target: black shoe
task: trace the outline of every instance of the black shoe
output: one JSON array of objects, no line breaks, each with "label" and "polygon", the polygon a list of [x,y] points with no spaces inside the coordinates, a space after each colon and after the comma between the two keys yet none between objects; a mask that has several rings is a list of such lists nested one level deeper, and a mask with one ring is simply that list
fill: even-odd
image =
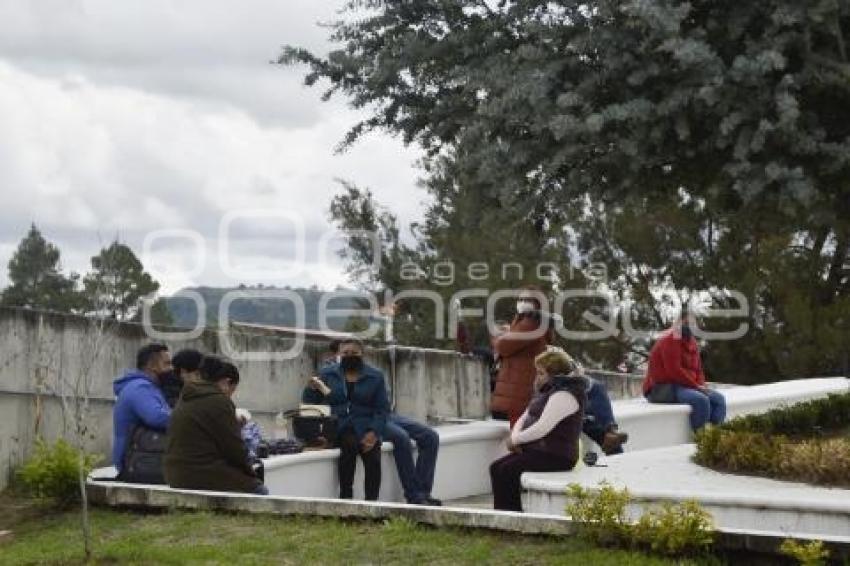
[{"label": "black shoe", "polygon": [[436,506],[441,506],[443,505],[441,500],[434,498],[429,495],[429,496],[424,497],[423,500],[425,505]]}]

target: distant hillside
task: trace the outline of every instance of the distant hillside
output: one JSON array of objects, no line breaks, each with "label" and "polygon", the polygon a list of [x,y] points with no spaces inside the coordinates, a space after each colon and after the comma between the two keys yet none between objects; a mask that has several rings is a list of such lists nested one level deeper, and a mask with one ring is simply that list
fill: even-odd
[{"label": "distant hillside", "polygon": [[[295,307],[291,301],[279,298],[268,298],[237,299],[231,303],[229,311],[230,321],[275,325],[293,327],[297,325]],[[204,298],[206,305],[207,324],[211,324],[218,320],[219,307],[224,296],[228,291],[241,290],[268,292],[280,291],[282,288],[266,287],[256,288],[243,286],[238,288],[199,287],[185,289],[197,292]],[[195,304],[191,299],[183,297],[165,297],[164,300],[173,320],[174,325],[182,327],[195,327],[198,315]],[[319,301],[326,291],[311,289],[284,289],[298,294],[304,303],[305,315],[305,329],[319,329],[318,319]],[[364,308],[353,298],[337,298],[330,301],[329,308],[336,309]],[[333,330],[345,330],[349,316],[328,318],[328,326]]]}]

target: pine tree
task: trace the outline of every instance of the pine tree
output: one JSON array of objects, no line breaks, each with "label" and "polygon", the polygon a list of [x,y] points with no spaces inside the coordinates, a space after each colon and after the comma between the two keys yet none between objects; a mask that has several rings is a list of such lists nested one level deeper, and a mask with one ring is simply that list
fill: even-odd
[{"label": "pine tree", "polygon": [[142,264],[130,248],[116,240],[91,259],[92,271],[84,277],[84,291],[90,308],[103,312],[97,313],[108,315],[119,320],[127,320],[137,315],[141,299],[159,290],[159,284],[144,269]]},{"label": "pine tree", "polygon": [[2,304],[8,306],[23,306],[31,308],[41,308],[67,312],[73,310],[79,304],[79,297],[76,291],[77,276],[73,274],[67,278],[61,273],[60,250],[53,244],[45,239],[34,223],[33,223],[12,257],[8,265],[10,285],[2,292]]}]

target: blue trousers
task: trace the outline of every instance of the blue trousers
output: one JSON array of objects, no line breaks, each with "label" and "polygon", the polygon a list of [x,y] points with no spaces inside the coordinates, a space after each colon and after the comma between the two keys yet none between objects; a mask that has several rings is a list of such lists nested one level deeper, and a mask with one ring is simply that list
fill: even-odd
[{"label": "blue trousers", "polygon": [[[425,497],[429,497],[433,486],[434,474],[439,446],[439,437],[433,429],[406,417],[393,413],[388,416],[383,439],[392,442],[395,462],[406,500],[413,503],[422,501]],[[418,456],[414,464],[411,441],[416,444],[418,451]]]},{"label": "blue trousers", "polygon": [[691,428],[695,431],[703,427],[708,423],[717,424],[724,422],[726,415],[726,405],[724,396],[719,392],[712,390],[703,391],[674,384],[673,389],[677,403],[691,405],[690,420]]},{"label": "blue trousers", "polygon": [[[601,382],[591,378],[590,381],[591,386],[587,393],[588,401],[585,411],[585,419],[583,423],[583,432],[601,447],[605,434],[611,425],[616,424],[612,406],[605,385]],[[622,453],[623,449],[620,446],[616,453]]]}]

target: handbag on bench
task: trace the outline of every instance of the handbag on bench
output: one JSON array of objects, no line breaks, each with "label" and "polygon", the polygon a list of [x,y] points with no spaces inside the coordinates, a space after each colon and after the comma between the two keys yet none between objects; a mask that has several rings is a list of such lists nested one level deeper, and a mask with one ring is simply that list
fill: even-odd
[{"label": "handbag on bench", "polygon": [[288,411],[283,415],[292,419],[292,429],[295,437],[306,445],[324,444],[331,446],[335,443],[337,436],[337,417],[330,414],[330,407],[326,405],[302,405],[297,409]]}]

